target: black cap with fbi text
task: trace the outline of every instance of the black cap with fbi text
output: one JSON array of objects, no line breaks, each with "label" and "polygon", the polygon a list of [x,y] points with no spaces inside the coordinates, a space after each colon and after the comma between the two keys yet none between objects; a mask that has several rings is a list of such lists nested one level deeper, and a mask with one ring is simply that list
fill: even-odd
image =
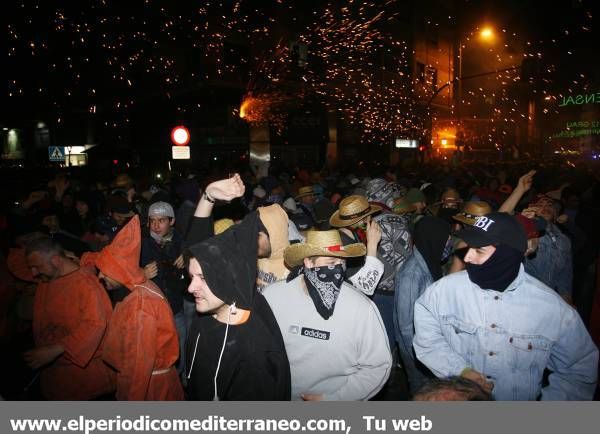
[{"label": "black cap with fbi text", "polygon": [[466,242],[468,246],[476,248],[491,245],[497,245],[501,244],[509,246],[523,253],[527,250],[527,236],[523,227],[514,216],[500,212],[493,212],[483,216],[477,217],[475,223],[471,226],[467,226],[463,229],[457,232],[456,236]]}]

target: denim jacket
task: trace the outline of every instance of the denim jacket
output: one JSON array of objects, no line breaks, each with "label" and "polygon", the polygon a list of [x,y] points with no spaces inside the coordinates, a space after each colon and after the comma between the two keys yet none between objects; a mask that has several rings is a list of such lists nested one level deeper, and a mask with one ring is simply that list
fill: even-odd
[{"label": "denim jacket", "polygon": [[535,255],[530,258],[526,258],[525,265],[525,271],[562,295],[572,295],[573,270],[571,246],[571,242],[567,236],[561,232],[559,228],[552,224],[548,224],[545,235],[539,239],[539,245]]},{"label": "denim jacket", "polygon": [[[528,275],[521,266],[518,276],[504,292],[484,290],[470,281],[465,271],[446,276],[430,286],[415,304],[415,332],[414,347],[417,357],[438,377],[457,375],[469,367],[481,373],[494,384],[493,395],[497,400],[592,400],[597,379],[598,351],[576,311],[563,301],[561,297],[538,280]],[[542,379],[545,367],[551,371],[548,385],[542,389]]]},{"label": "denim jacket", "polygon": [[417,248],[413,248],[413,254],[404,264],[396,275],[395,282],[395,302],[394,317],[395,333],[397,342],[404,342],[407,349],[412,352],[412,343],[414,332],[414,306],[416,301],[421,295],[427,287],[434,282],[424,259]]}]

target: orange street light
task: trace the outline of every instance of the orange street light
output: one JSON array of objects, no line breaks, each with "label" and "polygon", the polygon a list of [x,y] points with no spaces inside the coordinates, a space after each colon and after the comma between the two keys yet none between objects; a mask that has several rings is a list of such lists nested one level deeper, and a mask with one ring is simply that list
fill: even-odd
[{"label": "orange street light", "polygon": [[480,36],[482,40],[488,40],[488,41],[494,38],[494,32],[492,28],[490,27],[484,27],[480,32]]},{"label": "orange street light", "polygon": [[[456,110],[456,115],[459,125],[461,125],[461,117],[462,93],[462,86],[463,70],[462,66],[463,62],[463,40],[459,40],[458,53],[458,92],[458,98]],[[479,35],[481,40],[487,42],[492,42],[495,36],[493,28],[490,26],[485,26],[479,31]],[[473,32],[471,35],[475,34]]]}]

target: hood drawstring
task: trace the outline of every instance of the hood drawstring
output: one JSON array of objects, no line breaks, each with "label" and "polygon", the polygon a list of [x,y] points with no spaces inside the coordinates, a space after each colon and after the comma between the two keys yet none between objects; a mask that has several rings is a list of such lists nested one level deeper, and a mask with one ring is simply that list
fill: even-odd
[{"label": "hood drawstring", "polygon": [[[225,333],[223,342],[219,357],[217,366],[214,378],[214,394],[213,401],[219,401],[217,381],[219,371],[227,340],[228,335],[228,331],[230,324],[231,315],[237,312],[236,304],[235,302],[228,308],[228,314]],[[189,380],[191,376],[193,370],[200,334],[198,333],[196,340],[192,359],[189,372],[186,378]]]}]

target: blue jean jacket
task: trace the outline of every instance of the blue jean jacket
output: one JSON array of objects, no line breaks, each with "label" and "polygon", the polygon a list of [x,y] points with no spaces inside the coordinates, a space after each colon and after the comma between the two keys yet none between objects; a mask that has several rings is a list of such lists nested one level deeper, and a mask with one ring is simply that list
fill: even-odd
[{"label": "blue jean jacket", "polygon": [[[528,275],[522,267],[514,282],[503,292],[483,290],[469,280],[466,271],[452,274],[441,279],[430,286],[415,304],[415,336],[413,345],[418,358],[438,377],[457,375],[469,367],[481,373],[494,384],[493,395],[496,400],[592,400],[597,380],[598,351],[576,311],[563,301],[559,295],[536,279]],[[551,371],[548,385],[542,389],[542,378],[545,367]]]},{"label": "blue jean jacket", "polygon": [[572,295],[573,269],[571,243],[568,237],[564,234],[554,224],[548,224],[545,235],[540,238],[538,248],[534,256],[525,259],[525,271],[562,295]]}]

